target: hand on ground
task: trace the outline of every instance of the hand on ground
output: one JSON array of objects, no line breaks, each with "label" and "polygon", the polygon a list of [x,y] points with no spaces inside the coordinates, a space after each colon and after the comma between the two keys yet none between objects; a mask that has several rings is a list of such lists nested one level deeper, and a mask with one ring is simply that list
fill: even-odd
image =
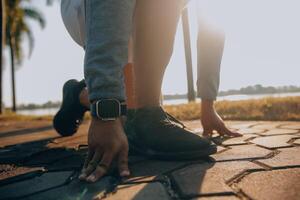
[{"label": "hand on ground", "polygon": [[212,135],[213,133],[213,131],[217,131],[220,135],[225,136],[236,137],[243,136],[240,133],[232,131],[228,128],[226,126],[224,122],[220,116],[218,114],[213,107],[211,103],[210,103],[208,107],[206,104],[202,105],[202,113],[201,122],[203,127],[204,133],[203,131],[203,136],[207,137]]},{"label": "hand on ground", "polygon": [[130,174],[128,167],[128,142],[122,126],[121,120],[119,119],[112,121],[105,122],[98,119],[92,119],[88,135],[88,154],[79,179],[89,182],[95,182],[103,177],[107,172],[110,167],[111,163],[114,159],[117,159],[120,176],[129,176]]}]

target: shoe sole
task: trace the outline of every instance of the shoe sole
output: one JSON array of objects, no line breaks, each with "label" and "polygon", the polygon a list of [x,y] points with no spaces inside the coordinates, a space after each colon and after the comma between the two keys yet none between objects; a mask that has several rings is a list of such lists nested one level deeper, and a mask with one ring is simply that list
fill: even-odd
[{"label": "shoe sole", "polygon": [[62,136],[70,136],[74,135],[77,131],[77,129],[75,130],[70,131],[62,130],[58,130],[61,128],[56,125],[57,124],[56,121],[58,121],[63,117],[61,116],[65,115],[64,106],[63,106],[66,100],[66,99],[70,98],[70,96],[68,96],[73,94],[69,94],[67,97],[66,95],[66,91],[67,87],[76,87],[73,85],[78,84],[78,81],[74,79],[71,79],[66,82],[63,87],[63,97],[61,106],[59,110],[56,114],[53,119],[53,126],[57,133],[58,133]]}]

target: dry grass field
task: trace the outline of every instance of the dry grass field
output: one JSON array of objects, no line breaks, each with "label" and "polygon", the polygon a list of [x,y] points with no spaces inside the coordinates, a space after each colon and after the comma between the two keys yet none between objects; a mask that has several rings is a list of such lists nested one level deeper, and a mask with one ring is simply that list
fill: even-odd
[{"label": "dry grass field", "polygon": [[[300,97],[278,97],[274,98],[268,98],[253,100],[229,101],[218,101],[215,105],[217,112],[221,115],[223,119],[228,120],[255,120],[278,121],[300,121]],[[192,120],[199,119],[201,114],[200,103],[187,103],[189,104],[172,105],[168,105],[164,106],[165,110],[175,117],[181,120]],[[0,122],[10,120],[22,121],[41,120],[52,120],[52,116],[37,116],[21,115],[15,114],[7,111],[2,115],[0,115]],[[90,118],[88,114],[86,114],[86,119]]]}]

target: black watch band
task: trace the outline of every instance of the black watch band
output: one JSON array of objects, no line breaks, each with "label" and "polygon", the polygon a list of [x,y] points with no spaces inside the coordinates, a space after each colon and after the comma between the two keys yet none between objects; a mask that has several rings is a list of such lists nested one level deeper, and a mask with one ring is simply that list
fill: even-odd
[{"label": "black watch band", "polygon": [[94,117],[100,119],[104,121],[112,121],[117,119],[118,117],[126,115],[127,111],[127,106],[125,102],[122,102],[116,99],[101,99],[91,104],[91,113],[92,117]]}]

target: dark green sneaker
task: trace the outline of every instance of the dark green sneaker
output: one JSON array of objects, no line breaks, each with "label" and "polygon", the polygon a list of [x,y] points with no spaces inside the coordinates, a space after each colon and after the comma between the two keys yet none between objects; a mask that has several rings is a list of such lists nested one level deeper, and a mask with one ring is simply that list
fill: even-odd
[{"label": "dark green sneaker", "polygon": [[155,158],[167,160],[188,160],[206,157],[217,152],[217,147],[208,140],[197,135],[188,130],[182,123],[163,111],[162,107],[151,107],[134,110],[128,110],[127,119],[125,126],[125,130],[129,143],[130,153],[133,153]]},{"label": "dark green sneaker", "polygon": [[63,87],[63,97],[62,104],[58,112],[55,116],[53,120],[53,126],[58,133],[63,136],[70,136],[76,133],[80,124],[82,122],[84,114],[88,109],[81,105],[79,99],[79,95],[82,90],[82,89],[86,87],[84,80],[80,81],[80,82],[76,80],[73,79],[66,82]]}]

